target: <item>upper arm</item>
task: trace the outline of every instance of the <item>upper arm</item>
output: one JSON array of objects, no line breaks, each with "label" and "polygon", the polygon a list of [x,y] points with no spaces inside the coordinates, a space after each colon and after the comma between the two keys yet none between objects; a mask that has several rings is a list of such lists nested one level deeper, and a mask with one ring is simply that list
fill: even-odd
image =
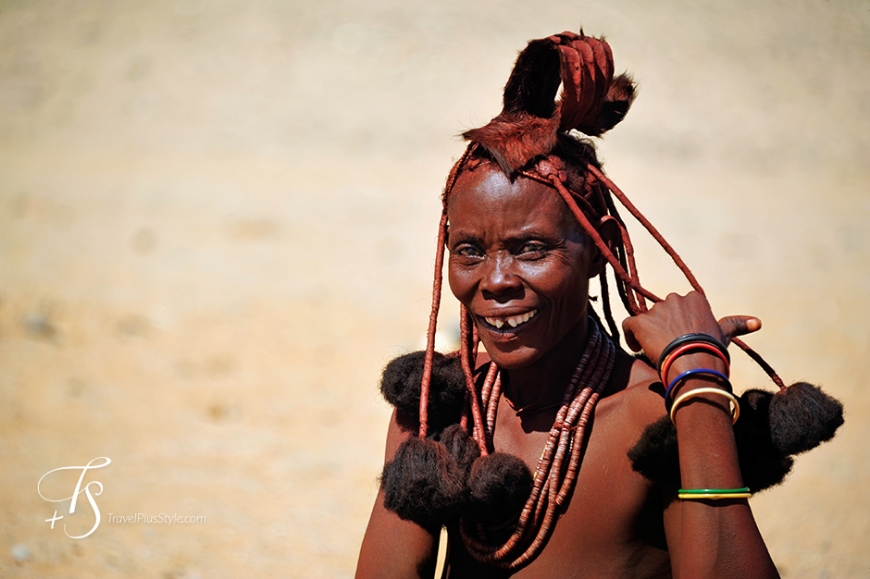
[{"label": "upper arm", "polygon": [[[438,544],[438,536],[410,521],[402,520],[394,513],[384,508],[384,494],[382,488],[378,494],[362,544],[355,579],[376,578],[415,579],[426,577],[433,577]],[[400,444],[412,434],[398,427],[395,411],[391,418],[386,442],[385,462],[391,461]]]}]

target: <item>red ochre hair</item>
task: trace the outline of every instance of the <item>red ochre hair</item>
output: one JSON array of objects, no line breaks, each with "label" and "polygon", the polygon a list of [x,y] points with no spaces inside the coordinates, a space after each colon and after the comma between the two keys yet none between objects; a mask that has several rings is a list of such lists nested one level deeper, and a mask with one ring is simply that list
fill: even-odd
[{"label": "red ochre hair", "polygon": [[[639,221],[668,254],[695,290],[705,292],[684,261],[651,223],[601,170],[592,145],[569,134],[572,130],[596,137],[611,129],[624,118],[635,97],[634,83],[627,73],[614,77],[613,55],[607,42],[581,33],[568,32],[533,41],[521,52],[505,87],[503,111],[485,126],[463,133],[470,145],[450,172],[444,192],[435,266],[435,276],[420,399],[420,437],[425,437],[428,429],[428,392],[435,346],[434,338],[441,298],[445,243],[447,236],[447,202],[460,173],[489,157],[511,178],[523,176],[554,188],[613,269],[618,293],[628,313],[634,315],[647,311],[647,301],[658,302],[660,298],[641,285],[630,236],[613,200],[613,196]],[[470,355],[478,344],[465,309],[461,313],[461,354],[469,389],[473,387]],[[612,252],[589,218],[608,216],[619,224],[620,240]],[[602,306],[611,335],[618,340],[618,332],[610,307],[606,272],[601,273]],[[781,389],[786,387],[773,368],[741,340],[736,338],[733,342],[754,358]],[[475,431],[483,432],[479,405],[472,396],[470,409]],[[482,454],[488,454],[483,437],[476,436]],[[561,83],[562,89],[559,100],[554,99]]]},{"label": "red ochre hair", "polygon": [[[661,299],[641,284],[628,231],[614,203],[613,197],[647,230],[672,259],[696,291],[705,293],[689,268],[661,234],[602,171],[591,142],[575,134],[597,137],[621,122],[635,98],[635,85],[628,74],[615,75],[612,54],[607,41],[586,36],[568,31],[532,42],[521,52],[506,85],[502,112],[485,126],[463,133],[470,144],[449,174],[442,199],[431,309],[421,373],[418,354],[397,359],[385,370],[383,392],[400,410],[409,406],[397,394],[406,383],[410,393],[404,397],[419,401],[419,411],[411,410],[418,435],[405,442],[384,470],[385,506],[402,516],[431,528],[455,519],[468,504],[469,487],[477,469],[489,455],[497,459],[489,470],[516,473],[526,468],[524,464],[509,466],[510,459],[492,450],[490,416],[483,417],[482,400],[493,404],[489,391],[497,369],[491,364],[482,392],[475,383],[474,362],[479,342],[471,317],[464,307],[460,307],[460,361],[453,379],[443,357],[435,352],[434,341],[441,296],[448,221],[447,203],[460,174],[494,162],[510,179],[528,178],[551,187],[562,199],[613,270],[618,295],[630,316],[642,313]],[[790,455],[802,452],[831,438],[843,420],[841,404],[805,382],[787,388],[772,367],[740,339],[731,340],[757,362],[780,388],[776,394],[751,389],[740,400],[746,418],[735,427],[744,476],[754,491],[780,482],[791,467]],[[673,480],[673,464],[678,465],[672,424],[665,418],[651,426],[629,456],[637,472],[660,482]],[[436,372],[435,398],[439,400],[448,395],[439,385],[464,380],[465,402],[462,409],[450,411],[460,425],[443,430],[443,412],[430,413],[430,388],[433,384],[433,367]],[[600,276],[602,310],[612,339],[618,343],[619,334],[611,309],[606,269]],[[532,562],[546,541],[547,535],[519,559],[484,557],[490,563],[514,569]],[[509,505],[522,504],[528,494],[522,475],[501,477],[517,481],[506,484]],[[594,224],[609,218],[616,222],[621,236],[612,249],[605,243]],[[469,552],[476,555],[473,541],[463,532]],[[397,376],[416,376],[413,386]],[[501,488],[485,480],[488,489]],[[471,427],[471,441],[463,435]]]},{"label": "red ochre hair", "polygon": [[[471,142],[463,155],[451,170],[442,199],[443,205],[436,258],[432,305],[421,389],[419,435],[425,438],[427,431],[427,404],[436,326],[443,281],[443,267],[447,229],[447,202],[459,175],[489,156],[511,178],[522,176],[550,186],[557,192],[613,269],[618,292],[629,314],[636,315],[648,310],[647,300],[654,303],[662,299],[641,285],[628,231],[613,202],[613,196],[638,220],[668,254],[696,291],[705,292],[687,265],[652,224],[602,171],[592,145],[569,134],[572,129],[596,138],[623,120],[635,97],[634,83],[626,73],[615,77],[612,53],[607,42],[581,33],[565,32],[532,42],[521,52],[505,87],[503,111],[484,127],[467,131],[463,136]],[[614,251],[609,248],[589,218],[609,215],[618,223],[621,238]],[[786,387],[773,368],[741,340],[734,337],[731,341],[752,357],[781,389]],[[618,332],[610,310],[607,277],[604,271],[600,277],[604,311],[611,334],[616,339]],[[464,359],[476,345],[476,338],[469,335],[470,320],[463,308],[461,350]],[[481,423],[479,408],[472,402],[472,415],[476,431]],[[560,84],[562,88],[559,100],[553,100]],[[468,369],[469,388],[474,385]],[[486,446],[480,443],[483,455],[487,454]]]}]

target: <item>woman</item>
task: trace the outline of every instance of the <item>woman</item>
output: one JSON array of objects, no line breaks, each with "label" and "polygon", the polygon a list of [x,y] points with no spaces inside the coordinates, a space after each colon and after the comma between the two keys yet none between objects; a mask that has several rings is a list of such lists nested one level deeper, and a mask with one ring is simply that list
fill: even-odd
[{"label": "woman", "polygon": [[[629,238],[610,193],[648,224],[600,170],[592,145],[567,133],[573,129],[597,137],[623,119],[635,95],[628,76],[614,77],[610,49],[604,41],[568,32],[533,42],[522,52],[505,89],[504,111],[486,126],[465,134],[471,145],[452,171],[445,192],[428,351],[396,360],[385,370],[383,392],[396,406],[388,432],[383,482],[363,543],[356,577],[432,577],[440,527],[448,527],[447,577],[778,577],[746,499],[752,492],[779,482],[792,466],[790,456],[829,438],[842,421],[840,405],[809,385],[798,384],[775,395],[753,391],[736,400],[728,380],[728,342],[762,327],[757,318],[736,315],[717,321],[701,291],[660,300],[639,284]],[[462,346],[458,354],[442,357],[432,347],[440,290],[444,247],[449,251],[449,286],[461,304]],[[637,359],[618,348],[619,333],[610,311],[606,266],[613,266],[618,293],[632,316],[622,324],[628,346],[645,354]],[[796,431],[777,426],[778,411],[812,408]],[[600,277],[605,329],[590,306],[589,279]],[[697,288],[697,283],[676,255],[649,225]],[[561,100],[553,101],[561,83]],[[481,342],[487,355],[476,353]]]}]

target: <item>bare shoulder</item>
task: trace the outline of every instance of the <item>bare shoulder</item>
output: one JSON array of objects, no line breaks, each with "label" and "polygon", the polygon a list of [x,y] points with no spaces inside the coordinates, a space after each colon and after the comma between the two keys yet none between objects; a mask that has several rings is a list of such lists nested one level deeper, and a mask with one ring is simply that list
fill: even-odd
[{"label": "bare shoulder", "polygon": [[599,405],[598,417],[603,418],[611,414],[618,419],[621,429],[638,434],[648,425],[666,414],[663,401],[664,388],[656,371],[644,361],[624,353],[619,353],[610,383]]}]

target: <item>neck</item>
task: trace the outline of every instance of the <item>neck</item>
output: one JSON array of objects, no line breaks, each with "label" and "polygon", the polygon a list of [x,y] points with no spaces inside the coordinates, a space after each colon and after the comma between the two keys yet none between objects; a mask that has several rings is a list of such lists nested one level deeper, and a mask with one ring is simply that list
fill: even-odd
[{"label": "neck", "polygon": [[581,319],[560,341],[557,345],[531,366],[508,371],[504,386],[503,393],[514,408],[521,408],[533,405],[538,409],[561,403],[571,377],[576,368],[586,342],[588,318],[584,315]]}]

